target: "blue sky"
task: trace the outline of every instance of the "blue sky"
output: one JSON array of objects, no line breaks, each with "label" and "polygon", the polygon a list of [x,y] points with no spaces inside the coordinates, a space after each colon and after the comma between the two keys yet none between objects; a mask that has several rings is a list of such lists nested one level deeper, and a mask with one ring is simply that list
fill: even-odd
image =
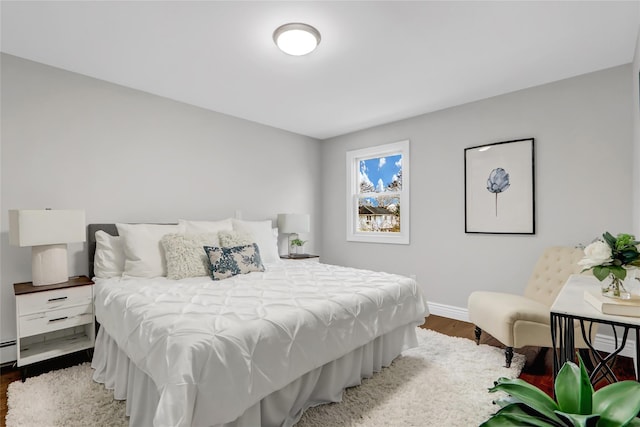
[{"label": "blue sky", "polygon": [[360,160],[360,182],[364,181],[370,183],[375,187],[377,192],[383,191],[386,186],[397,178],[397,174],[402,168],[402,155],[392,155],[392,156],[372,158],[373,159]]}]

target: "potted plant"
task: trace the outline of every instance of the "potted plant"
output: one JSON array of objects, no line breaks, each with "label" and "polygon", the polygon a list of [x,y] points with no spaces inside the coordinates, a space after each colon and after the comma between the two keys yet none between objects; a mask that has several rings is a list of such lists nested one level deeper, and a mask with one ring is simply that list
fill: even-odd
[{"label": "potted plant", "polygon": [[303,252],[303,245],[308,241],[304,241],[298,238],[297,238],[290,240],[290,244],[292,251],[292,253],[298,254],[302,254]]},{"label": "potted plant", "polygon": [[632,381],[623,381],[610,384],[594,392],[582,360],[579,355],[580,367],[570,361],[565,363],[559,372],[554,383],[555,401],[540,389],[520,379],[500,378],[489,392],[504,391],[510,395],[494,402],[502,407],[479,427],[529,426],[546,427],[640,427],[640,418],[636,418],[640,410],[640,382]]},{"label": "potted plant", "polygon": [[[608,232],[604,232],[602,240],[598,240],[588,245],[584,250],[585,257],[577,263],[586,270],[593,270],[593,275],[601,282],[603,282],[602,293],[607,296],[616,298],[629,299],[631,294],[623,287],[623,282],[627,275],[628,270],[640,267],[640,252],[638,246],[640,242],[635,240],[635,236],[628,234],[619,234],[615,237]],[[610,279],[603,283],[606,278]]]}]

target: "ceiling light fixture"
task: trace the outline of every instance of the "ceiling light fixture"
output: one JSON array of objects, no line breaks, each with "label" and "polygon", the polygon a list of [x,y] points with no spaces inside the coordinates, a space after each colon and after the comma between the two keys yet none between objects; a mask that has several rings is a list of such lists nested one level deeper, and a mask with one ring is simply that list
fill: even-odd
[{"label": "ceiling light fixture", "polygon": [[274,41],[281,50],[289,55],[298,56],[306,55],[314,50],[320,42],[321,38],[319,31],[310,25],[302,23],[289,23],[281,26],[276,29],[273,34]]}]

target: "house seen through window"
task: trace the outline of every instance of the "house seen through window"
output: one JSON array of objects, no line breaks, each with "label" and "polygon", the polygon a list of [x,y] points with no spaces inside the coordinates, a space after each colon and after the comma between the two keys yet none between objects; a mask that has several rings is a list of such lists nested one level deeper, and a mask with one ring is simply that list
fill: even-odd
[{"label": "house seen through window", "polygon": [[347,240],[360,241],[396,243],[408,243],[408,209],[408,189],[407,185],[408,153],[409,141],[403,141],[398,143],[347,152],[347,166],[350,177],[349,190],[348,229]]}]

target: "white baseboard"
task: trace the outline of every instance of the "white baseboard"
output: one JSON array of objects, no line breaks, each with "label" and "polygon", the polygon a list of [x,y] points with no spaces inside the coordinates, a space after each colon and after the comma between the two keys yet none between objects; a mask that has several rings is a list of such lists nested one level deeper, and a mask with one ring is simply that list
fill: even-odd
[{"label": "white baseboard", "polygon": [[466,308],[462,308],[438,303],[428,302],[428,308],[430,313],[435,315],[449,318],[461,321],[469,322],[468,311]]},{"label": "white baseboard", "polygon": [[[436,315],[462,321],[469,322],[468,312],[467,308],[456,307],[438,303],[428,302],[429,313]],[[615,348],[614,343],[614,339],[612,336],[598,333],[593,344],[597,350],[611,353]],[[635,359],[635,340],[629,337],[623,350],[619,354],[622,356],[630,357]]]},{"label": "white baseboard", "polygon": [[[596,349],[604,352],[611,353],[615,348],[615,342],[613,337],[611,336],[598,333],[593,344]],[[636,344],[634,339],[628,338],[624,348],[618,355],[629,357],[635,359],[635,346]]]},{"label": "white baseboard", "polygon": [[17,359],[17,352],[16,341],[11,341],[13,342],[0,343],[0,364],[4,365],[5,364],[11,362],[15,362]]}]

